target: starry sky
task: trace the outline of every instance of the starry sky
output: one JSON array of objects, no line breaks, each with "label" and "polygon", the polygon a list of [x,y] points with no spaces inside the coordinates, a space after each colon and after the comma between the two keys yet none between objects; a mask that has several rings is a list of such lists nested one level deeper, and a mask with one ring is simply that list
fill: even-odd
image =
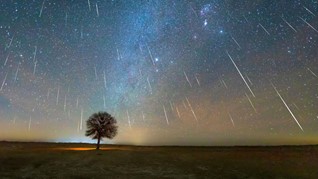
[{"label": "starry sky", "polygon": [[0,13],[0,140],[71,142],[95,142],[84,136],[86,127],[85,122],[92,113],[100,111],[107,111],[117,119],[119,128],[118,136],[111,141],[104,139],[104,143],[143,145],[268,145],[291,144],[318,144],[318,138],[318,4],[318,0],[251,0],[247,1],[227,0],[67,0],[1,0]]}]

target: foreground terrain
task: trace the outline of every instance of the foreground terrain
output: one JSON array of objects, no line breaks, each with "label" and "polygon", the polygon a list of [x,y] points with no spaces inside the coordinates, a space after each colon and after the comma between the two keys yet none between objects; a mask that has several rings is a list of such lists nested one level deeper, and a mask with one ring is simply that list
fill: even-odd
[{"label": "foreground terrain", "polygon": [[85,144],[64,144],[42,143],[22,143],[0,142],[0,178],[151,178],[161,178],[165,177],[172,178],[318,178],[318,146],[300,146],[278,147],[148,147],[126,146],[112,146],[104,145],[100,151],[94,150],[95,145]]}]

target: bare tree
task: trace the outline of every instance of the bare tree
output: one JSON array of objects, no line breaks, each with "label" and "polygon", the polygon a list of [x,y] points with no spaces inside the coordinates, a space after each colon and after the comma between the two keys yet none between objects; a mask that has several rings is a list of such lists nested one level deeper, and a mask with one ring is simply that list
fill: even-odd
[{"label": "bare tree", "polygon": [[86,134],[84,135],[92,137],[92,139],[98,139],[96,149],[99,150],[100,146],[100,140],[105,137],[110,139],[114,138],[117,134],[118,126],[116,125],[117,123],[116,119],[108,113],[106,112],[99,112],[91,115],[87,121],[87,127]]}]

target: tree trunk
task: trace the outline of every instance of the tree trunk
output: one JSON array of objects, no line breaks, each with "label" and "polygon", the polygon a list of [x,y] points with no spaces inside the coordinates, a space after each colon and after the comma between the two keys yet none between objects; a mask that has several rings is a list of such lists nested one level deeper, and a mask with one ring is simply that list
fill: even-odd
[{"label": "tree trunk", "polygon": [[98,138],[97,147],[96,145],[96,150],[99,150],[100,148],[100,135]]}]

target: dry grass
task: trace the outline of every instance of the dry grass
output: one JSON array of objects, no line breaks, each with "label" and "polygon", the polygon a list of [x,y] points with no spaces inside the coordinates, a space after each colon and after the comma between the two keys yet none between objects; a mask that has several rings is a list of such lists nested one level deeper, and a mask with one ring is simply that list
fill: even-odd
[{"label": "dry grass", "polygon": [[318,178],[318,146],[282,147],[146,147],[124,146],[103,146],[103,150],[99,151],[94,150],[94,146],[87,144],[61,144],[39,143],[5,143],[0,143],[0,178],[165,178],[163,177],[172,178]]}]

